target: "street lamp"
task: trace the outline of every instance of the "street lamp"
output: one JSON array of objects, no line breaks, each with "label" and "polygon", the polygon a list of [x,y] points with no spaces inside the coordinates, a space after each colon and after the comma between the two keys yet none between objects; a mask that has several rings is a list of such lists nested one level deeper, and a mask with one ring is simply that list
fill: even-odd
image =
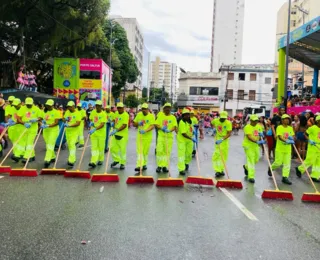
[{"label": "street lamp", "polygon": [[288,100],[287,94],[289,70],[289,53],[290,35],[291,17],[291,0],[287,0],[289,1],[288,12],[288,20],[287,31],[286,48],[286,63],[285,78],[284,95],[284,100],[285,110],[287,113],[287,98]]}]

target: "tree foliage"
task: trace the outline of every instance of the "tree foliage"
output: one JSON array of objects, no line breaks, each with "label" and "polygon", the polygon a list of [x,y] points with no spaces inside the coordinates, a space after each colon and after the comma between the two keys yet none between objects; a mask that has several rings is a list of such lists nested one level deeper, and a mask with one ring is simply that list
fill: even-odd
[{"label": "tree foliage", "polygon": [[130,108],[134,108],[139,107],[137,106],[141,103],[139,103],[139,99],[134,95],[128,95],[125,100],[125,105]]}]

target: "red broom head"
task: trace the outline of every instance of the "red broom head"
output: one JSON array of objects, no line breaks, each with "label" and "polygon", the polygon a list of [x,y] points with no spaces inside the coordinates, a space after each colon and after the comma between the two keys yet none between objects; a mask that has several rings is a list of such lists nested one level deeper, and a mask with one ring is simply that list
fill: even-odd
[{"label": "red broom head", "polygon": [[304,193],[301,200],[304,202],[320,202],[320,193]]},{"label": "red broom head", "polygon": [[149,176],[132,176],[128,177],[128,178],[126,182],[127,184],[131,184],[146,183],[154,183],[154,181],[153,177]]},{"label": "red broom head", "polygon": [[203,185],[214,186],[213,179],[211,178],[206,178],[195,176],[189,176],[186,181],[186,183],[191,184]]},{"label": "red broom head", "polygon": [[89,171],[67,171],[64,173],[64,177],[69,178],[78,178],[91,179],[91,176]]},{"label": "red broom head", "polygon": [[93,174],[92,179],[91,177],[91,182],[119,182],[119,176],[116,174]]},{"label": "red broom head", "polygon": [[274,190],[264,190],[262,194],[262,198],[265,199],[271,199],[288,200],[294,200],[292,192],[288,191]]},{"label": "red broom head", "polygon": [[184,183],[182,179],[165,178],[161,179],[158,179],[156,183],[156,186],[159,187],[179,187],[184,186]]},{"label": "red broom head", "polygon": [[219,180],[218,182],[217,180],[216,187],[219,188],[231,188],[242,189],[243,187],[243,186],[241,181],[229,180]]},{"label": "red broom head", "polygon": [[0,173],[10,173],[11,171],[11,167],[9,166],[0,166]]},{"label": "red broom head", "polygon": [[65,169],[42,169],[40,173],[42,175],[64,175],[66,171]]},{"label": "red broom head", "polygon": [[19,177],[36,177],[38,176],[37,171],[36,169],[12,169],[10,173],[10,176]]}]

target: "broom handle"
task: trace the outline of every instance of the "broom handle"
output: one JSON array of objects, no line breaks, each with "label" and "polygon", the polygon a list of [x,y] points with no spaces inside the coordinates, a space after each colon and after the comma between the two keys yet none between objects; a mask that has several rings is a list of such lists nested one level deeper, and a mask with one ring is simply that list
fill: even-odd
[{"label": "broom handle", "polygon": [[200,165],[198,154],[198,148],[197,144],[195,145],[196,151],[196,158],[198,171],[198,175],[200,178],[201,175],[201,173],[200,170],[201,172]]},{"label": "broom handle", "polygon": [[170,167],[170,159],[168,149],[168,141],[167,134],[169,133],[165,133],[166,149],[166,153],[168,164],[168,177],[171,178]]},{"label": "broom handle", "polygon": [[219,149],[221,158],[221,160],[224,166],[224,168],[226,172],[227,178],[230,179],[229,176],[225,160],[224,161],[223,154],[222,153],[220,144],[218,145]]},{"label": "broom handle", "polygon": [[25,134],[27,130],[28,129],[25,129],[14,144],[13,145],[7,154],[1,162],[0,165],[1,167],[4,162],[8,157],[12,151],[15,147],[20,141]]},{"label": "broom handle", "polygon": [[302,164],[305,169],[306,172],[309,178],[312,185],[316,192],[316,193],[320,193],[319,192],[316,187],[310,175],[306,166],[299,153],[295,145],[293,143],[293,146],[298,156],[298,157]]},{"label": "broom handle", "polygon": [[[111,147],[109,146],[110,142],[110,139],[115,137],[109,136],[108,137],[108,142],[107,144],[108,150],[105,169],[105,174],[107,174],[108,167],[111,150]],[[110,129],[111,131],[111,126]]]},{"label": "broom handle", "polygon": [[0,140],[1,140],[3,136],[4,136],[7,131],[9,127],[6,127],[3,131],[0,136]]},{"label": "broom handle", "polygon": [[142,163],[143,165],[142,160],[143,155],[143,151],[142,147],[143,149],[142,138],[142,134],[140,133],[138,133],[140,137],[139,136],[140,140],[140,176],[142,176]]},{"label": "broom handle", "polygon": [[54,164],[53,169],[56,169],[57,162],[59,157],[63,141],[66,129],[66,127],[64,127],[60,142],[56,157],[55,163]]},{"label": "broom handle", "polygon": [[37,143],[41,134],[42,130],[42,128],[40,128],[40,130],[37,136],[32,148],[29,153],[28,156],[27,160],[23,169],[25,170],[30,160],[31,155],[33,150],[34,150]]},{"label": "broom handle", "polygon": [[[273,170],[272,169],[270,160],[268,152],[268,150],[266,150],[266,147],[267,146],[263,145],[265,151],[266,151],[265,154],[268,162],[269,168],[272,174],[272,177],[276,190],[279,190],[274,174]],[[262,136],[261,139],[262,140],[263,140]]]},{"label": "broom handle", "polygon": [[84,158],[84,154],[88,144],[89,138],[90,140],[90,136],[89,133],[85,143],[81,156],[77,169],[77,171],[80,171],[81,166],[83,158]]}]

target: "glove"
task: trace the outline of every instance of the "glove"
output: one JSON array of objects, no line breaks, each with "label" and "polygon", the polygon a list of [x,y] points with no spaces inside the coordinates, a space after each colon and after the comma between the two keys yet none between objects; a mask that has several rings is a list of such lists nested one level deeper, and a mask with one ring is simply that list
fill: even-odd
[{"label": "glove", "polygon": [[110,133],[110,137],[111,136],[115,135],[118,131],[116,129],[114,130]]},{"label": "glove", "polygon": [[256,142],[259,146],[260,145],[266,144],[266,141],[265,140],[261,140]]},{"label": "glove", "polygon": [[292,136],[290,136],[289,135],[288,140],[294,140]]},{"label": "glove", "polygon": [[45,129],[49,127],[49,125],[43,124],[41,126],[42,129]]},{"label": "glove", "polygon": [[145,134],[147,132],[143,130],[140,130],[139,133],[141,134]]},{"label": "glove", "polygon": [[166,132],[167,128],[167,126],[164,126],[160,129],[164,132]]},{"label": "glove", "polygon": [[95,126],[94,125],[94,123],[92,122],[90,122],[89,127]]},{"label": "glove", "polygon": [[92,135],[96,130],[96,128],[94,128],[89,131],[89,135]]},{"label": "glove", "polygon": [[142,122],[141,120],[138,124],[139,126],[143,126],[144,124],[143,120]]},{"label": "glove", "polygon": [[110,126],[113,127],[114,127],[114,122],[111,121]]},{"label": "glove", "polygon": [[7,128],[7,127],[11,126],[9,122],[8,123],[4,123],[3,126]]},{"label": "glove", "polygon": [[287,139],[285,142],[285,143],[289,145],[290,144],[294,144],[296,143],[292,140]]},{"label": "glove", "polygon": [[38,119],[32,119],[31,118],[30,123],[34,123],[38,122]]},{"label": "glove", "polygon": [[264,137],[264,133],[263,132],[259,132],[259,136],[262,137]]},{"label": "glove", "polygon": [[27,128],[30,128],[31,126],[31,124],[30,123],[26,123],[23,125]]},{"label": "glove", "polygon": [[65,127],[69,127],[69,124],[67,123],[64,124]]},{"label": "glove", "polygon": [[219,145],[224,141],[221,139],[216,141],[216,145]]},{"label": "glove", "polygon": [[197,139],[196,138],[192,138],[192,141],[195,143],[197,143]]},{"label": "glove", "polygon": [[164,131],[165,133],[169,133],[172,132],[168,129],[165,129]]},{"label": "glove", "polygon": [[42,124],[45,125],[46,125],[46,121],[44,120],[42,120]]},{"label": "glove", "polygon": [[315,146],[316,144],[317,143],[311,140],[308,140],[309,144]]},{"label": "glove", "polygon": [[11,118],[10,120],[9,118],[8,123],[4,124],[6,125],[6,127],[15,125],[16,124]]},{"label": "glove", "polygon": [[214,127],[213,129],[213,135],[217,134],[216,133],[216,129]]}]

